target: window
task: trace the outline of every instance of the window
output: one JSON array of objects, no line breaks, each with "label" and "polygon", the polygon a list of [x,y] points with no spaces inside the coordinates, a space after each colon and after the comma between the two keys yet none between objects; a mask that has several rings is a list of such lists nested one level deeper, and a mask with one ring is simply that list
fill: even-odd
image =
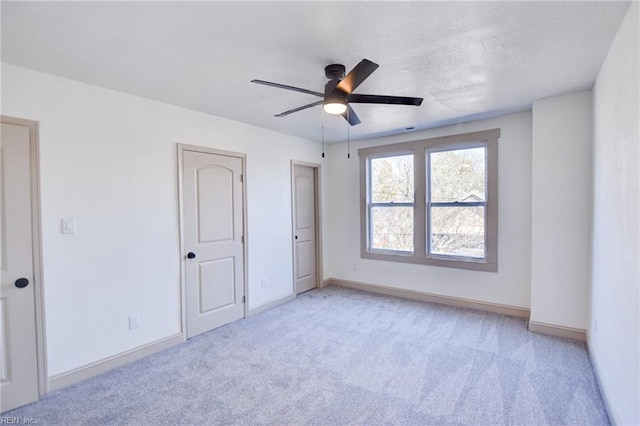
[{"label": "window", "polygon": [[396,261],[490,271],[497,271],[497,144],[499,129],[369,148],[359,150],[361,165],[361,180],[362,258]]},{"label": "window", "polygon": [[371,200],[369,204],[370,230],[370,240],[372,249],[397,251],[402,252],[413,252],[414,240],[414,162],[412,154],[400,155],[370,159],[371,181],[376,183],[371,188]]},{"label": "window", "polygon": [[429,183],[427,194],[427,217],[430,224],[428,236],[428,253],[435,255],[483,259],[485,255],[486,167],[486,146],[480,146],[471,148],[435,150],[427,149],[427,178]]}]

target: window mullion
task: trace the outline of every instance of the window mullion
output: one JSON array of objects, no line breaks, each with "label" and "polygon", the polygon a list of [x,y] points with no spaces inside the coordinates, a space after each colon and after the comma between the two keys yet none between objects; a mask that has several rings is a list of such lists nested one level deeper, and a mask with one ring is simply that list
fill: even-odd
[{"label": "window mullion", "polygon": [[414,203],[412,202],[373,202],[369,203],[370,207],[413,207]]},{"label": "window mullion", "polygon": [[431,202],[431,207],[486,207],[487,202],[485,201],[480,201],[476,202]]},{"label": "window mullion", "polygon": [[427,233],[426,220],[426,177],[425,148],[416,148],[414,151],[414,188],[415,192],[414,197],[414,257],[426,258],[426,237]]}]

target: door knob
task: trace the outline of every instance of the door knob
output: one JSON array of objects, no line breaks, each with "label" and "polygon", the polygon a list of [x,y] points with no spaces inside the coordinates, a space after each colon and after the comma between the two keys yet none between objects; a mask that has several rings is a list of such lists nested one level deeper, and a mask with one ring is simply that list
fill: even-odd
[{"label": "door knob", "polygon": [[194,259],[196,257],[195,253],[191,252],[190,252],[187,254],[187,258],[190,259]]},{"label": "door knob", "polygon": [[298,238],[297,234],[295,237],[296,241]]},{"label": "door knob", "polygon": [[29,282],[30,281],[26,278],[20,278],[15,281],[15,286],[18,288],[24,288],[28,286]]}]

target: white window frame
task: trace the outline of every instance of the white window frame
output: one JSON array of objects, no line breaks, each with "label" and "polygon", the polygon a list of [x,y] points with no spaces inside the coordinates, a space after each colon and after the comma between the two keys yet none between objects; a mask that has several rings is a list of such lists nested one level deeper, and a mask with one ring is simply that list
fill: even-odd
[{"label": "white window frame", "polygon": [[[493,272],[497,272],[498,268],[498,141],[500,129],[489,130],[414,141],[360,149],[358,153],[360,158],[361,227],[361,257],[367,259],[404,262]],[[432,206],[428,204],[428,172],[427,157],[429,152],[474,148],[482,146],[486,147],[486,191],[484,204],[485,210],[485,258],[478,258],[430,253],[429,240],[430,231],[429,214]],[[407,154],[413,152],[414,164],[414,252],[377,249],[371,249],[371,236],[370,215],[372,204],[370,198],[370,159]]]}]

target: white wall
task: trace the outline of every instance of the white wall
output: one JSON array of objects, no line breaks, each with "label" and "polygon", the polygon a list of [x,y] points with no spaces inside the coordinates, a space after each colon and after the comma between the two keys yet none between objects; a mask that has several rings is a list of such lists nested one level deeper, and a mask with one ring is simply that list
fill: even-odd
[{"label": "white wall", "polygon": [[[526,308],[530,306],[531,214],[531,112],[525,112],[506,116],[398,136],[351,143],[351,159],[346,158],[346,144],[330,145],[329,183],[331,198],[329,220],[332,225],[329,234],[331,264],[327,277],[388,286],[422,292]],[[360,209],[358,148],[474,131],[485,130],[500,127],[501,135],[498,143],[499,169],[499,230],[498,257],[499,269],[497,273],[473,271],[431,266],[360,259]]]},{"label": "white wall", "polygon": [[598,76],[594,89],[593,230],[591,316],[589,343],[591,354],[598,371],[602,390],[616,424],[633,425],[640,424],[640,283],[640,158],[640,79],[640,41],[639,24],[640,4],[636,1],[631,7],[616,36]]},{"label": "white wall", "polygon": [[[49,373],[53,376],[180,332],[180,265],[176,143],[180,142],[247,153],[248,254],[249,304],[255,307],[293,292],[290,169],[290,159],[321,163],[320,144],[311,142],[177,107],[8,65],[2,63],[2,114],[39,121],[42,198],[43,249],[47,344]],[[65,235],[60,234],[60,220],[64,217],[77,217],[77,234]],[[128,315],[140,313],[141,328],[128,331]],[[259,282],[262,277],[268,278],[269,288],[262,289]]]},{"label": "white wall", "polygon": [[531,321],[583,330],[587,328],[588,293],[590,250],[590,195],[592,116],[591,91],[586,91],[536,101],[533,105],[532,187]]}]

